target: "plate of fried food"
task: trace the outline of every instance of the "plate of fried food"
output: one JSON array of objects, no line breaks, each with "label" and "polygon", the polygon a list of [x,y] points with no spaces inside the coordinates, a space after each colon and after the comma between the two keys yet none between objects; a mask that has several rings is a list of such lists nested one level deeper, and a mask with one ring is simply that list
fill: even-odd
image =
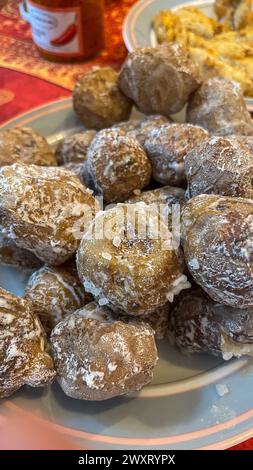
[{"label": "plate of fried food", "polygon": [[[109,67],[95,68],[78,80],[71,99],[62,100],[32,111],[5,124],[0,131],[0,211],[1,215],[0,276],[0,393],[2,411],[15,413],[20,410],[37,415],[84,448],[117,449],[224,449],[253,435],[252,389],[253,385],[253,196],[253,124],[238,83],[222,77],[215,77],[202,82],[198,68],[185,48],[176,42],[138,50],[128,55],[119,74]],[[185,108],[179,123],[174,118]]]},{"label": "plate of fried food", "polygon": [[216,76],[220,76],[237,81],[241,84],[249,109],[253,110],[253,0],[212,0],[206,1],[200,0],[184,3],[179,0],[173,0],[169,2],[165,0],[144,0],[138,2],[130,11],[124,23],[123,34],[126,45],[129,51],[139,47],[148,47],[167,42],[177,42],[186,47],[192,58],[200,67],[201,76],[203,80]]}]

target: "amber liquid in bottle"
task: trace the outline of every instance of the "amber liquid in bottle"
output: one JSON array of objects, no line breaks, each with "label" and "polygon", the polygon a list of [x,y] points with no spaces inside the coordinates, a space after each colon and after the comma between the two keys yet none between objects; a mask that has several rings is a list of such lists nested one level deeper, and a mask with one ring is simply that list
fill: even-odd
[{"label": "amber liquid in bottle", "polygon": [[34,41],[41,56],[48,60],[60,62],[72,62],[81,61],[97,54],[104,47],[104,0],[26,0],[25,7],[28,12]]}]

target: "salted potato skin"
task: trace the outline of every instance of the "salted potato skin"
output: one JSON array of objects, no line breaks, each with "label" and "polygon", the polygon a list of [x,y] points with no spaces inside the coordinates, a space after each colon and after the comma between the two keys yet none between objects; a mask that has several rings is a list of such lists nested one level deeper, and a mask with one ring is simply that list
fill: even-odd
[{"label": "salted potato skin", "polygon": [[52,358],[45,351],[45,333],[37,316],[33,311],[29,302],[23,298],[14,296],[0,287],[0,391],[0,398],[8,397],[25,384],[34,387],[44,386],[51,383],[55,377],[55,372]]},{"label": "salted potato skin", "polygon": [[181,297],[174,305],[171,310],[169,317],[169,322],[168,335],[170,342],[178,347],[185,352],[206,352],[215,355],[222,355],[225,360],[231,359],[233,356],[239,357],[245,354],[253,355],[253,308],[249,307],[243,310],[218,303],[214,301],[203,291],[199,288],[195,288],[182,292]]},{"label": "salted potato skin", "polygon": [[186,117],[187,122],[204,127],[210,134],[223,136],[235,134],[242,135],[253,135],[253,122],[250,114],[247,109],[243,94],[239,83],[222,77],[214,77],[205,81],[196,92],[192,94],[187,106]]},{"label": "salted potato skin", "polygon": [[0,133],[0,166],[10,165],[14,163],[33,164],[41,166],[57,166],[57,162],[53,150],[48,143],[46,139],[35,130],[29,127],[18,127],[16,128],[8,129]]},{"label": "salted potato skin", "polygon": [[51,331],[53,327],[65,317],[92,300],[92,296],[84,291],[74,267],[70,263],[66,263],[58,267],[43,266],[38,270],[33,272],[28,281],[25,291],[25,298],[29,300],[47,332]]},{"label": "salted potato skin", "polygon": [[145,114],[160,114],[169,117],[170,115],[179,111],[183,108],[188,99],[190,94],[196,90],[200,84],[197,68],[190,58],[189,54],[185,48],[179,44],[173,42],[160,45],[154,48],[144,48],[136,49],[128,55],[122,67],[119,77],[119,85],[124,94],[132,99],[141,112]]},{"label": "salted potato skin", "polygon": [[187,154],[185,160],[185,171],[188,183],[187,196],[189,198],[205,193],[212,194],[218,194],[226,196],[238,197],[253,198],[253,187],[252,183],[253,165],[253,151],[247,143],[247,139],[240,136],[233,136],[221,137],[213,136],[195,147],[192,151]]},{"label": "salted potato skin", "polygon": [[79,245],[83,230],[90,221],[95,209],[95,199],[75,175],[62,168],[49,168],[32,165],[25,165],[16,164],[0,168],[0,192],[1,196],[0,205],[1,227],[3,233],[14,240],[17,246],[31,251],[42,261],[52,265],[60,265],[73,255]]},{"label": "salted potato skin", "polygon": [[185,258],[188,268],[196,283],[203,288],[212,299],[222,304],[241,309],[253,307],[253,260],[252,256],[253,236],[253,203],[252,199],[236,198],[214,195],[199,195],[188,202],[184,207],[182,213],[182,240]]},{"label": "salted potato skin", "polygon": [[110,67],[96,67],[81,77],[76,83],[73,93],[73,104],[74,110],[81,121],[87,129],[95,129],[99,130],[104,128],[111,127],[114,123],[126,120],[129,118],[132,106],[132,102],[120,91],[118,84],[118,75],[116,71]]},{"label": "salted potato skin", "polygon": [[[184,272],[184,265],[181,252],[178,247],[174,247],[169,229],[159,218],[157,211],[144,203],[135,204],[119,204],[97,216],[83,238],[77,254],[77,266],[80,278],[83,283],[85,290],[92,293],[101,305],[108,305],[113,309],[132,315],[143,315],[148,314],[169,301],[173,301],[174,295],[178,294],[182,289],[190,287]],[[155,230],[160,220],[159,234],[150,235]],[[135,225],[135,221],[138,216],[138,225]],[[98,235],[105,232],[104,237]],[[140,226],[143,234],[139,232]]]}]

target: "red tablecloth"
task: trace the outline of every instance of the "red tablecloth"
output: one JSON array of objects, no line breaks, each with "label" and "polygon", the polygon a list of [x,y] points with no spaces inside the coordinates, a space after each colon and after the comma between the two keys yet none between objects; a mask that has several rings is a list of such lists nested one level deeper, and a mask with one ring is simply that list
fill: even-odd
[{"label": "red tablecloth", "polygon": [[[0,124],[19,114],[38,106],[70,95],[77,77],[95,64],[111,65],[118,68],[126,55],[126,51],[121,34],[122,22],[125,15],[136,0],[106,0],[106,15],[105,19],[106,31],[106,48],[100,55],[91,61],[75,65],[57,64],[46,61],[39,56],[32,42],[29,25],[20,19],[17,6],[18,2],[14,0],[9,0],[0,15]],[[253,438],[231,449],[235,450],[253,450]]]}]

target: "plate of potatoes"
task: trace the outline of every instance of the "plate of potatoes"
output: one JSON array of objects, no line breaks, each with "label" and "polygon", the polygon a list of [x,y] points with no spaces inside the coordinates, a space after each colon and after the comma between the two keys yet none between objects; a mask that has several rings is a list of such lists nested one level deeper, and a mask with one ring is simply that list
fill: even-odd
[{"label": "plate of potatoes", "polygon": [[117,449],[226,449],[252,435],[253,417],[251,394],[253,382],[253,161],[253,124],[239,84],[217,76],[203,82],[186,50],[176,43],[138,50],[129,54],[119,72],[107,67],[93,69],[77,81],[71,98],[51,103],[9,121],[0,129],[0,359],[0,396],[3,411],[23,410],[28,414],[36,414],[82,448]]}]

